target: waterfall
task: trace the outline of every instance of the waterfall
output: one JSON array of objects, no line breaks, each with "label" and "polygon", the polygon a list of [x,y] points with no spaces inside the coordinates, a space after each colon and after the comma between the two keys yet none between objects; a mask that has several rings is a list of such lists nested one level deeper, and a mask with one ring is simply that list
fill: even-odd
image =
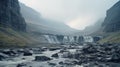
[{"label": "waterfall", "polygon": [[91,36],[71,36],[57,35],[44,35],[44,36],[48,42],[48,43],[55,44],[74,44],[78,43],[79,44],[87,42],[94,42],[94,39],[96,39]]},{"label": "waterfall", "polygon": [[93,42],[94,41],[92,36],[84,36],[84,42]]},{"label": "waterfall", "polygon": [[48,43],[52,43],[52,41],[49,36],[50,35],[44,35],[44,36],[48,42]]},{"label": "waterfall", "polygon": [[49,43],[56,44],[60,43],[55,35],[44,35],[44,36],[48,42]]}]

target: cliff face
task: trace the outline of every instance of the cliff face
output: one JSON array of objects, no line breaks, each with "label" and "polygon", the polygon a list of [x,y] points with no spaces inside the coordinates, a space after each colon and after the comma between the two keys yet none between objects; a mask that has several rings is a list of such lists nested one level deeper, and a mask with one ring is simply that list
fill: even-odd
[{"label": "cliff face", "polygon": [[118,2],[112,7],[107,11],[107,15],[103,24],[102,24],[104,29],[102,30],[105,32],[115,32],[120,31],[120,1]]},{"label": "cliff face", "polygon": [[6,27],[11,28],[14,30],[19,31],[25,31],[26,29],[26,25],[25,21],[20,12],[20,8],[18,0],[0,0],[0,27],[5,27],[8,28]]}]

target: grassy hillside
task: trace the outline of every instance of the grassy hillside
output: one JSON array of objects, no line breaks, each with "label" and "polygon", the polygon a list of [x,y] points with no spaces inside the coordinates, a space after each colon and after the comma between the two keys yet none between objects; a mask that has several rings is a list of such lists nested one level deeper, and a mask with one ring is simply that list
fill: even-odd
[{"label": "grassy hillside", "polygon": [[103,38],[103,39],[98,42],[103,43],[120,43],[120,32],[116,32],[112,33],[103,33],[107,35]]},{"label": "grassy hillside", "polygon": [[35,41],[33,41],[31,37],[30,39],[30,35],[28,33],[24,32],[18,32],[13,30],[9,28],[4,28],[0,27],[0,47],[12,47],[10,46],[15,47],[19,47],[17,46],[22,47],[26,46],[26,44],[31,44]]}]

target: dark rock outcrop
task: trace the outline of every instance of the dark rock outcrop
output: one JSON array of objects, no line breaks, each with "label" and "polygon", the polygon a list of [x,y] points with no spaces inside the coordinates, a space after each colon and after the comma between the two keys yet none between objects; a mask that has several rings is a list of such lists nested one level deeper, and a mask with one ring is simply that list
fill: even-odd
[{"label": "dark rock outcrop", "polygon": [[103,24],[102,25],[104,29],[102,30],[105,32],[115,32],[120,31],[120,1],[118,2],[112,7],[107,11],[107,15],[105,19]]},{"label": "dark rock outcrop", "polygon": [[13,30],[20,31],[25,31],[26,29],[26,25],[25,21],[20,12],[20,8],[18,0],[0,0],[0,26],[3,27],[8,28],[12,28]]}]

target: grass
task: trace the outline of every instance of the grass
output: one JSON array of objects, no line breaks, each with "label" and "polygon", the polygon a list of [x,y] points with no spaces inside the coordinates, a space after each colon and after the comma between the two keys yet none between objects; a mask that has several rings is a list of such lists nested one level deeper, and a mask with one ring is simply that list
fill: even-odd
[{"label": "grass", "polygon": [[120,32],[115,32],[111,33],[106,33],[105,39],[104,37],[103,39],[98,42],[101,43],[120,43]]},{"label": "grass", "polygon": [[31,39],[29,35],[27,35],[29,34],[25,32],[21,32],[15,31],[9,28],[4,28],[0,27],[0,47],[12,47],[10,46],[14,47],[18,47],[16,46],[20,47],[24,47],[27,45],[25,44],[29,44],[33,41],[29,40]]}]

